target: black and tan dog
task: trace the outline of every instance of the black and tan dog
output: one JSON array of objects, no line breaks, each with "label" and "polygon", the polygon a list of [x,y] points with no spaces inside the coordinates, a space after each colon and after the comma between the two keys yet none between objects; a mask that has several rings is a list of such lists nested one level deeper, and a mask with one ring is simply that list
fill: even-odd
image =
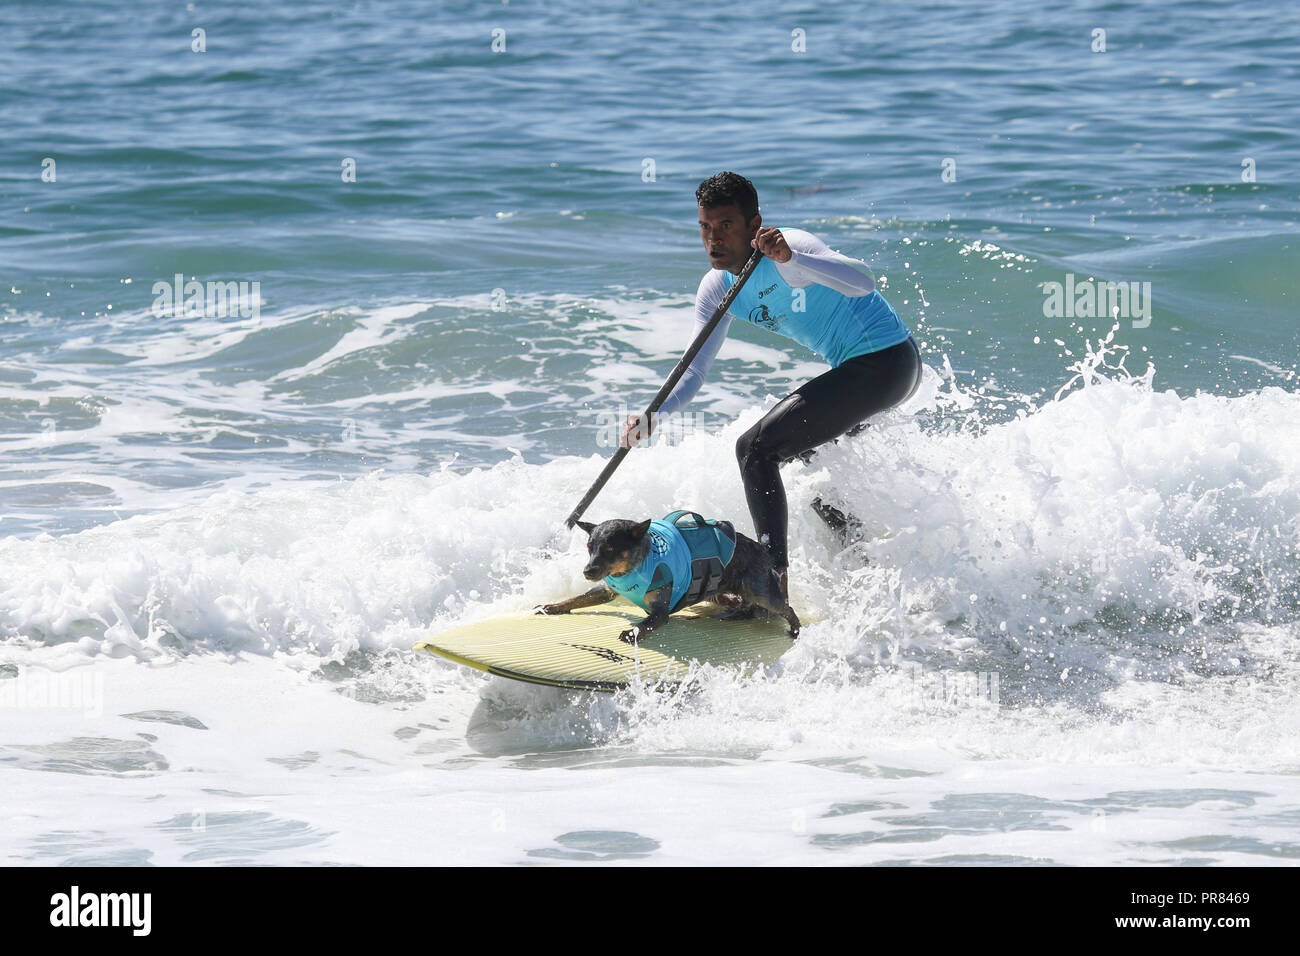
[{"label": "black and tan dog", "polygon": [[[582,574],[589,580],[603,582],[580,596],[534,608],[538,614],[564,614],[574,609],[606,603],[620,593],[649,612],[645,620],[619,634],[620,639],[632,644],[666,621],[672,612],[707,599],[732,610],[721,617],[750,617],[758,608],[780,616],[787,622],[792,640],[802,628],[798,617],[785,598],[768,552],[757,542],[734,531],[729,522],[707,521],[692,512],[675,512],[664,519],[638,522],[616,519],[600,523],[576,522],[588,535],[588,562]],[[683,525],[683,516],[690,515],[692,522]]]}]

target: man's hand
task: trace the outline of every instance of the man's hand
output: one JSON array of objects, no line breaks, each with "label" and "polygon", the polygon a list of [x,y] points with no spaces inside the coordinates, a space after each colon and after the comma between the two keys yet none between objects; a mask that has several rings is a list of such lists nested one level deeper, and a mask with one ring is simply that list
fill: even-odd
[{"label": "man's hand", "polygon": [[624,425],[623,433],[620,439],[620,447],[634,447],[643,439],[649,437],[652,425],[651,421],[643,423],[643,415],[637,414],[628,417]]},{"label": "man's hand", "polygon": [[768,258],[780,263],[788,262],[792,256],[792,252],[786,240],[778,228],[772,227],[763,227],[758,230],[755,237],[751,242],[751,246],[758,249]]}]

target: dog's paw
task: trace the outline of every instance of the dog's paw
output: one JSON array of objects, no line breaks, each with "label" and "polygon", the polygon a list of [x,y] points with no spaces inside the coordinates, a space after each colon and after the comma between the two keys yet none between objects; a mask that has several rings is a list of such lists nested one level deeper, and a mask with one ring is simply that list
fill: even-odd
[{"label": "dog's paw", "polygon": [[638,626],[623,631],[619,635],[619,640],[632,645],[638,644],[641,634],[641,630]]},{"label": "dog's paw", "polygon": [[547,615],[569,613],[564,609],[560,608],[557,604],[541,604],[534,607],[532,613],[542,615]]}]

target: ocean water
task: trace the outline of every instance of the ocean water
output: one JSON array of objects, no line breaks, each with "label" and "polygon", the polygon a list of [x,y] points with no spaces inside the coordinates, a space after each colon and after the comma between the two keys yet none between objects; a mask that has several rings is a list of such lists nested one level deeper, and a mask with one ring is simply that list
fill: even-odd
[{"label": "ocean water", "polygon": [[[630,863],[1292,865],[1300,858],[1300,399],[1297,389],[1300,186],[1300,17],[1292,4],[1006,2],[987,8],[920,3],[644,7],[511,3],[189,4],[8,3],[0,13],[0,574],[0,858],[12,864]],[[492,678],[409,650],[437,630],[579,592],[584,540],[561,525],[611,452],[611,423],[648,402],[687,343],[703,258],[692,190],[720,168],[754,179],[767,223],[802,228],[867,261],[921,346],[927,374],[918,395],[864,432],[783,469],[791,505],[792,602],[808,625],[790,654],[752,679],[702,668],[684,687],[587,696]],[[751,530],[732,448],[763,411],[825,366],[799,346],[738,322],[689,414],[629,456],[587,517],[647,517],[685,506]],[[808,507],[820,495],[863,518],[865,535],[845,548]],[[235,284],[226,308],[159,306],[187,282]],[[1086,308],[1098,283],[1122,283],[1135,294],[1119,311]],[[1051,306],[1053,282],[1071,291],[1068,310]]]}]

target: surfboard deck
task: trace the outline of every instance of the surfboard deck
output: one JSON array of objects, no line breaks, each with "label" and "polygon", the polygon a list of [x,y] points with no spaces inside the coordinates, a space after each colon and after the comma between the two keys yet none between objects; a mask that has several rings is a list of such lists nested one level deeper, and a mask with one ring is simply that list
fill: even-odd
[{"label": "surfboard deck", "polygon": [[793,646],[784,621],[763,619],[727,621],[714,618],[721,610],[712,604],[689,608],[672,615],[667,623],[633,645],[620,641],[618,635],[644,618],[644,611],[630,603],[621,601],[560,615],[521,614],[484,620],[450,629],[415,645],[416,651],[426,651],[472,668],[520,681],[570,689],[614,692],[639,679],[647,683],[679,684],[694,662],[735,669],[748,676],[773,662]]}]

